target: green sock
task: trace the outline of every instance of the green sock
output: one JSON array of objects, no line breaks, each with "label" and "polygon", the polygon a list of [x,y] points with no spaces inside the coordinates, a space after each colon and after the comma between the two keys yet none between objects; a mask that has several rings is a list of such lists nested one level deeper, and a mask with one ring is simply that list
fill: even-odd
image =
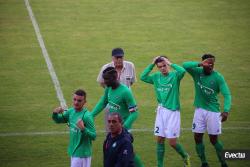
[{"label": "green sock", "polygon": [[221,154],[223,150],[223,146],[222,142],[218,140],[215,144],[214,146],[216,151],[217,156],[219,160],[222,164],[226,164],[226,162],[222,159]]},{"label": "green sock", "polygon": [[157,166],[159,167],[163,167],[163,163],[165,150],[165,144],[163,143],[157,143],[157,151],[156,149],[157,155]]},{"label": "green sock", "polygon": [[135,167],[144,167],[144,166],[140,158],[136,153],[134,156],[134,159]]},{"label": "green sock", "polygon": [[205,147],[203,142],[202,142],[198,144],[196,144],[196,151],[201,160],[202,163],[207,163],[206,157],[205,154]]},{"label": "green sock", "polygon": [[176,145],[175,150],[180,154],[183,159],[187,157],[187,154],[182,145],[178,143],[176,143]]}]

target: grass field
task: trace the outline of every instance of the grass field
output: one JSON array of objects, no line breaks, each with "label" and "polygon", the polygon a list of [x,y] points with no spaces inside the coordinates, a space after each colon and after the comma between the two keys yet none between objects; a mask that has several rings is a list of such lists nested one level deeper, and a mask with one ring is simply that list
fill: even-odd
[{"label": "grass field", "polygon": [[[182,0],[75,0],[30,0],[30,3],[61,86],[63,93],[68,105],[71,106],[71,96],[73,91],[78,88],[84,88],[88,94],[88,102],[87,107],[91,110],[104,91],[96,82],[96,78],[101,66],[111,60],[111,49],[115,47],[122,47],[125,51],[125,58],[135,63],[138,80],[141,72],[151,61],[154,56],[165,53],[173,62],[180,64],[185,61],[194,60],[199,61],[201,55],[208,52],[216,55],[216,63],[215,68],[222,73],[227,81],[232,93],[232,110],[228,121],[223,124],[223,134],[221,138],[226,149],[250,149],[250,114],[249,110],[250,96],[250,77],[249,73],[250,55],[250,1],[246,0],[204,0],[200,1],[192,0],[187,1]],[[51,113],[53,108],[59,105],[53,83],[51,79],[24,2],[23,0],[0,0],[0,167],[44,167],[69,167],[69,158],[66,152],[68,139],[68,134],[60,134],[52,132],[67,132],[66,125],[56,125],[51,119]],[[135,129],[152,129],[154,123],[156,102],[152,87],[139,81],[132,88],[139,106],[140,116],[134,125]],[[141,157],[146,167],[156,167],[155,143],[152,131],[134,132],[135,140],[135,149]],[[193,112],[193,83],[191,77],[187,74],[181,82],[182,127],[186,129],[191,127]],[[92,167],[102,167],[102,143],[104,139],[103,126],[103,114],[96,118],[96,127],[99,132],[96,140],[93,144],[94,152],[92,162]],[[194,143],[191,131],[183,129],[180,141],[191,155],[191,162],[193,167],[199,167],[200,163],[195,151]],[[166,147],[165,165],[171,167],[178,167],[182,166],[181,158],[170,148]],[[211,167],[219,167],[215,151],[205,135],[207,157]],[[250,161],[228,161],[229,167],[250,167]]]}]

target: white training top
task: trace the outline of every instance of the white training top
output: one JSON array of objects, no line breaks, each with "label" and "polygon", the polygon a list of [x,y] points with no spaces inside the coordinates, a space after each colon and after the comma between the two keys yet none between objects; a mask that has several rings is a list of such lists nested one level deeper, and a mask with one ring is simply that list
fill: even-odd
[{"label": "white training top", "polygon": [[[122,83],[128,86],[129,87],[136,81],[136,77],[135,68],[133,63],[128,61],[123,61],[123,70],[122,68],[120,75],[118,72],[118,81],[119,79],[120,83]],[[102,76],[103,70],[104,70],[108,67],[114,67],[114,63],[112,61],[111,63],[105,64],[101,69],[99,73],[97,78],[97,82],[102,83],[104,83],[104,80]]]}]

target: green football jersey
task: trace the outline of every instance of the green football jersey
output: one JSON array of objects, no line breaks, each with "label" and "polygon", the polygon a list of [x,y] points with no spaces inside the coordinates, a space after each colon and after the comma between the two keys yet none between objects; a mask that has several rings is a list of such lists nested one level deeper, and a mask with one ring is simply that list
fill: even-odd
[{"label": "green football jersey", "polygon": [[[68,152],[70,156],[75,157],[90,157],[92,154],[92,142],[96,137],[96,132],[93,119],[89,112],[88,112],[86,108],[83,108],[83,110],[78,112],[74,108],[70,108],[62,113],[63,114],[59,114],[53,113],[52,117],[55,122],[58,123],[68,123],[69,125],[70,135],[70,139],[68,148]],[[77,123],[79,119],[82,119],[84,123],[85,127],[83,131],[77,127]]]},{"label": "green football jersey", "polygon": [[95,107],[92,111],[91,113],[94,117],[97,116],[107,105],[109,112],[116,112],[120,113],[124,121],[124,126],[126,129],[130,129],[138,114],[136,102],[133,96],[132,92],[127,86],[123,84],[119,84],[119,86],[115,89],[110,88],[112,87],[106,87],[105,90],[104,94]]},{"label": "green football jersey", "polygon": [[220,112],[220,106],[217,95],[221,92],[224,97],[224,110],[225,112],[229,112],[231,107],[231,94],[227,84],[224,79],[224,78],[219,72],[215,71],[214,71],[209,75],[205,75],[202,67],[198,67],[199,62],[186,62],[182,64],[184,65],[183,66],[192,77],[194,81],[195,93],[194,106],[198,108],[202,108],[213,112]]},{"label": "green football jersey", "polygon": [[145,68],[140,77],[141,80],[147,83],[155,85],[154,86],[154,90],[157,98],[157,102],[164,107],[168,109],[173,111],[178,110],[180,110],[180,102],[179,98],[180,90],[179,91],[180,83],[181,79],[183,78],[185,73],[185,69],[183,67],[179,66],[176,64],[171,64],[171,66],[174,70],[175,71],[170,71],[167,75],[163,75],[160,71],[150,74],[155,65],[151,64]]}]

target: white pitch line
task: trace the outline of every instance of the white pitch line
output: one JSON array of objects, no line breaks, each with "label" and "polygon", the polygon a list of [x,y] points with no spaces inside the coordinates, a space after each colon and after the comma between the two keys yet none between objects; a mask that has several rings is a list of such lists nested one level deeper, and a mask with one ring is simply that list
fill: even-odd
[{"label": "white pitch line", "polygon": [[[21,132],[5,133],[0,133],[0,137],[4,137],[19,136],[37,136],[54,135],[52,136],[58,135],[62,135],[67,134],[70,132],[68,131],[48,131],[46,132]],[[221,130],[250,130],[250,127],[226,127]],[[146,128],[144,129],[133,129],[130,131],[135,132],[153,132],[153,129]],[[182,131],[191,131],[191,128],[181,128]],[[97,130],[97,133],[103,133],[106,131],[104,130]]]},{"label": "white pitch line", "polygon": [[42,51],[43,56],[46,62],[48,70],[50,74],[52,80],[54,84],[55,89],[57,94],[57,97],[60,103],[60,104],[63,108],[67,108],[67,105],[62,92],[59,81],[56,74],[53,66],[46,48],[38,25],[34,15],[32,11],[32,9],[30,5],[28,0],[24,0],[27,9],[31,20],[34,28],[35,30],[36,36]]}]

